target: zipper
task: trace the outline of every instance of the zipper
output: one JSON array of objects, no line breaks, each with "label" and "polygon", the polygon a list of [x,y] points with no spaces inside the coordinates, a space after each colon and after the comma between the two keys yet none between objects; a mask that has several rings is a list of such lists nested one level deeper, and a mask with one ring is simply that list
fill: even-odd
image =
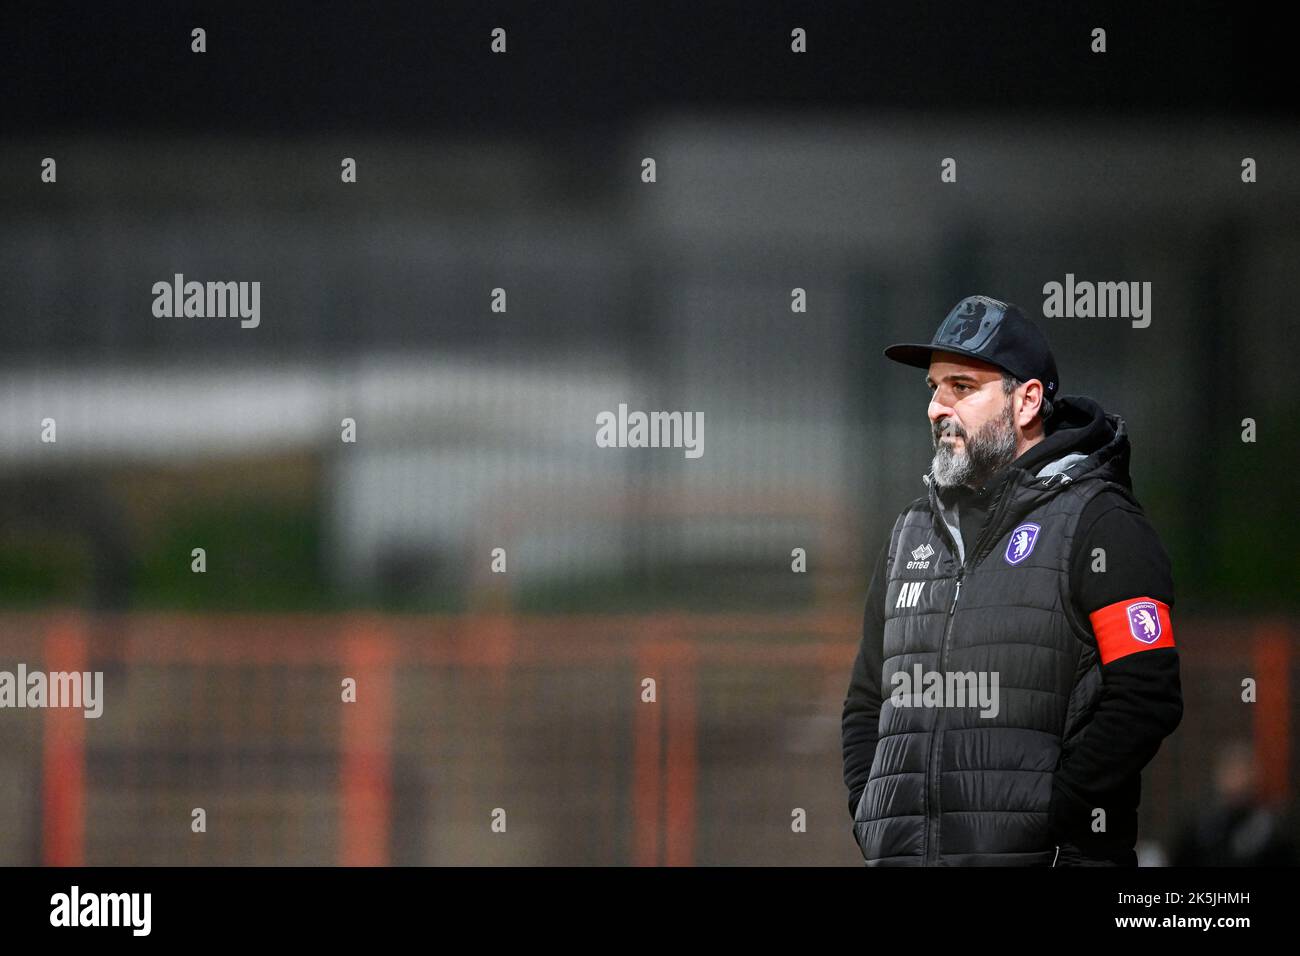
[{"label": "zipper", "polygon": [[[936,844],[939,830],[939,814],[938,810],[940,790],[935,764],[936,741],[941,735],[943,719],[946,715],[946,708],[940,708],[935,719],[935,725],[931,732],[927,757],[927,821],[923,849],[923,865],[930,861],[937,861],[937,851],[932,852],[932,847]],[[948,610],[948,618],[941,644],[938,668],[939,673],[944,673],[947,651],[952,630],[954,611],[959,598],[962,580],[967,569],[963,566],[958,569],[953,597]]]},{"label": "zipper", "polygon": [[[977,540],[975,550],[968,553],[966,562],[958,567],[954,593],[948,611],[944,635],[941,643],[938,671],[943,674],[953,624],[955,608],[959,598],[963,578],[986,554],[982,547],[1000,523],[1009,497],[1008,492],[1011,482],[1004,483],[988,519]],[[939,827],[938,800],[940,789],[935,763],[936,739],[941,735],[943,719],[946,715],[946,708],[940,708],[931,734],[927,756],[927,804],[926,827],[923,839],[923,866],[937,861],[938,854],[935,848]],[[951,554],[956,552],[956,543],[941,516],[936,514],[938,528],[941,534],[947,537]],[[1064,471],[1044,479],[1044,485],[1049,486],[1058,479],[1062,485],[1072,480]],[[1052,864],[1054,868],[1059,852],[1059,844]],[[930,482],[928,473],[922,477],[928,486]]]},{"label": "zipper", "polygon": [[[941,789],[936,766],[936,740],[941,737],[946,716],[946,708],[940,708],[931,732],[927,760],[927,804],[926,829],[923,842],[923,865],[937,861],[937,846],[940,820],[939,799]],[[958,567],[954,593],[949,607],[945,629],[941,644],[938,671],[943,674],[954,620],[954,615],[965,573],[973,568],[983,556],[981,548],[993,528],[998,526],[1007,497],[1008,483],[1004,483],[990,515],[976,542],[976,549],[968,553],[966,562]],[[938,523],[942,533],[948,537],[950,551],[956,554],[956,543],[940,515]]]}]

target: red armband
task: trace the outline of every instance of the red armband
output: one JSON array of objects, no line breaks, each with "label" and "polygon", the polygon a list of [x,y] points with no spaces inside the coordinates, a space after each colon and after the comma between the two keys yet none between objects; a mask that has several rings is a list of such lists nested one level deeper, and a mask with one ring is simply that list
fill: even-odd
[{"label": "red armband", "polygon": [[1092,612],[1089,616],[1096,639],[1102,665],[1133,653],[1156,648],[1175,646],[1168,603],[1142,595],[1113,603]]}]

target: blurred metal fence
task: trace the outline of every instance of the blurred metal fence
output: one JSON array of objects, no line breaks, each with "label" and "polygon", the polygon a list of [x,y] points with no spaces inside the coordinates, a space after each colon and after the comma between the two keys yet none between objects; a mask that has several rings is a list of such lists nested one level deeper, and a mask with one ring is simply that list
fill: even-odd
[{"label": "blurred metal fence", "polygon": [[[857,864],[841,775],[839,717],[860,624],[859,608],[840,611],[749,615],[686,614],[535,616],[489,613],[436,617],[14,614],[0,615],[0,668],[104,671],[104,712],[97,720],[69,710],[8,710],[0,724],[6,786],[0,790],[0,862],[11,864],[520,864],[524,865]],[[1196,801],[1216,747],[1241,736],[1253,740],[1266,798],[1285,806],[1291,799],[1293,706],[1287,692],[1297,666],[1294,630],[1277,622],[1179,622],[1186,717],[1144,775],[1142,837],[1166,840]],[[1240,703],[1241,679],[1261,678],[1258,703]],[[356,703],[343,703],[343,680],[356,680]],[[204,833],[191,829],[196,807],[207,814]],[[799,809],[806,813],[806,833],[791,826]],[[645,678],[654,678],[654,703],[646,701]],[[504,810],[504,833],[492,828]]]}]

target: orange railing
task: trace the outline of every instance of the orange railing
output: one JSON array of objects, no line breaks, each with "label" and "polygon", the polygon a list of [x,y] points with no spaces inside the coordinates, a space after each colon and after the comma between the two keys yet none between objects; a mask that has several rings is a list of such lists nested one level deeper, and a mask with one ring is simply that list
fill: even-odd
[{"label": "orange railing", "polygon": [[[626,762],[630,782],[629,861],[636,865],[687,865],[698,862],[700,827],[709,824],[698,803],[701,769],[700,708],[710,703],[699,688],[707,676],[754,668],[815,674],[823,719],[836,719],[858,638],[859,610],[831,613],[532,616],[485,614],[415,617],[370,615],[274,616],[145,614],[84,616],[76,613],[0,616],[6,659],[43,662],[47,670],[91,670],[112,665],[129,675],[141,669],[285,668],[287,673],[313,668],[325,671],[319,686],[338,688],[344,675],[356,680],[357,702],[344,706],[331,733],[337,766],[335,862],[376,866],[391,862],[398,685],[415,667],[475,677],[475,689],[484,696],[474,720],[501,724],[484,730],[484,739],[508,733],[504,722],[512,704],[512,675],[538,667],[577,671],[614,666],[636,677],[626,688],[632,738]],[[1284,624],[1268,621],[1235,630],[1184,624],[1180,633],[1187,718],[1174,746],[1193,759],[1172,758],[1159,774],[1143,800],[1174,801],[1196,769],[1198,700],[1236,685],[1240,674],[1289,675],[1295,663],[1293,632]],[[88,724],[78,711],[48,709],[40,716],[41,862],[50,865],[86,864]],[[1266,798],[1283,803],[1290,799],[1290,737],[1295,714],[1284,681],[1269,681],[1253,712],[1253,734]],[[263,702],[257,726],[292,730],[293,714],[272,712]],[[642,678],[655,678],[658,706],[640,705]],[[180,714],[187,706],[179,691],[175,700],[160,705],[160,714]],[[833,779],[818,782],[837,807],[843,803]],[[420,727],[422,742],[440,728]]]}]

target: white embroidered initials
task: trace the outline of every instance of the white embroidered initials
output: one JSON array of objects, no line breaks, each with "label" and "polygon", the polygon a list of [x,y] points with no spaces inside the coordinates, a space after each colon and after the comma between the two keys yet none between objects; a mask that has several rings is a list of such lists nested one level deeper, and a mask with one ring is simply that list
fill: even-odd
[{"label": "white embroidered initials", "polygon": [[918,581],[916,582],[904,582],[900,590],[896,604],[896,608],[901,608],[916,607],[918,603],[925,581]]}]

